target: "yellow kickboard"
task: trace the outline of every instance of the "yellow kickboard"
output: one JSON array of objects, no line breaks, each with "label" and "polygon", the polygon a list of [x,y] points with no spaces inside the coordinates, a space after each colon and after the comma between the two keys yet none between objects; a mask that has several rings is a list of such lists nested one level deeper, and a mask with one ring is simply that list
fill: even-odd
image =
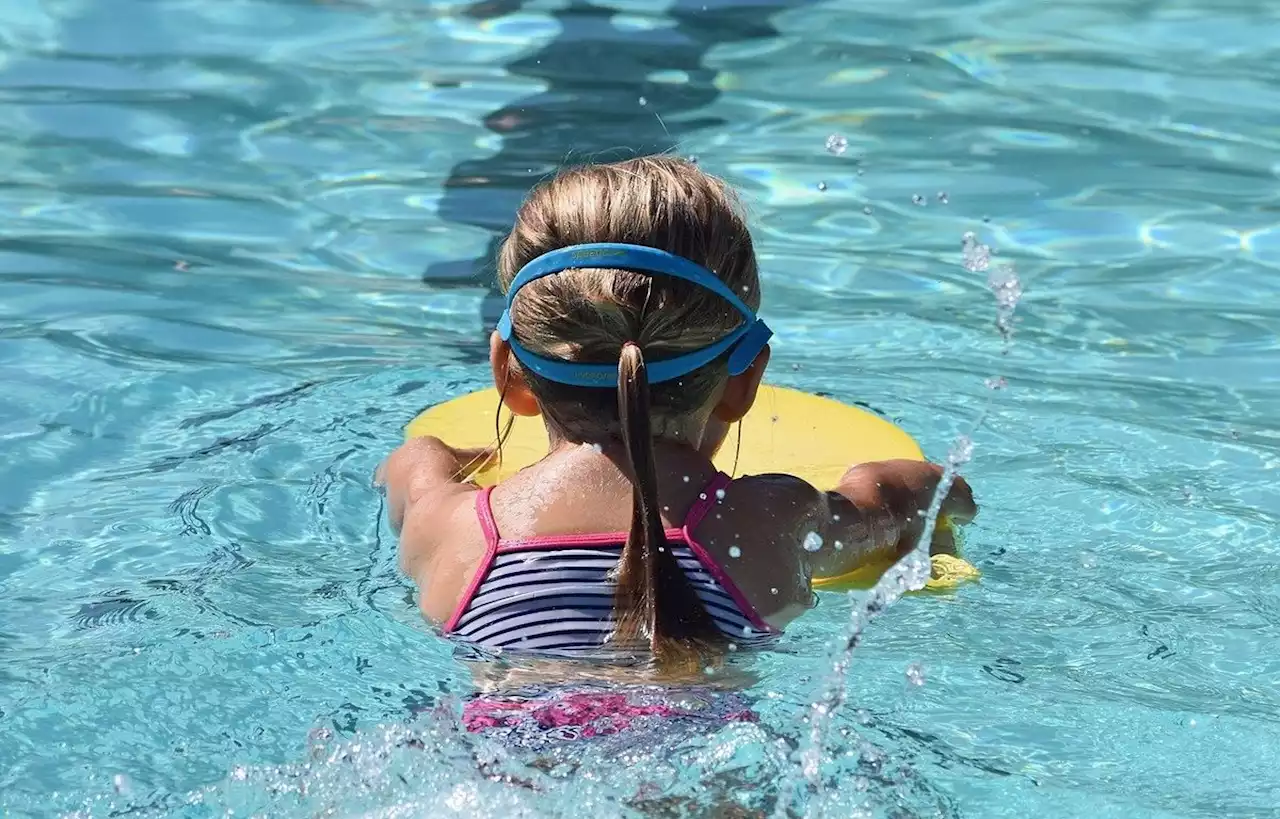
[{"label": "yellow kickboard", "polygon": [[[715,460],[717,468],[736,475],[783,473],[798,476],[820,488],[834,488],[851,464],[890,459],[923,459],[922,451],[912,437],[897,426],[869,412],[826,398],[787,388],[762,385],[753,408],[741,423],[741,447],[734,465],[736,445],[733,432]],[[406,426],[406,438],[433,435],[459,448],[482,448],[497,441],[499,394],[492,388],[461,396],[423,411]],[[543,458],[549,449],[544,425],[540,418],[517,418],[502,449],[501,467],[494,461],[471,478],[481,485],[490,485]],[[929,590],[947,589],[980,576],[977,569],[959,557],[935,554]],[[834,590],[870,587],[889,564],[867,565],[854,572],[834,578],[814,578],[815,588]],[[511,415],[502,411],[502,427]]]}]

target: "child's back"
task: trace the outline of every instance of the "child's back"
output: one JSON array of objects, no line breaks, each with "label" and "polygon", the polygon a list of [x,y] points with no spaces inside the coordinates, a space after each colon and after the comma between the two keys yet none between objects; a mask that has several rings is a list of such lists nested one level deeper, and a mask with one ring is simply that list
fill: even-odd
[{"label": "child's back", "polygon": [[[509,305],[490,346],[493,377],[507,407],[519,415],[542,415],[552,444],[549,456],[488,491],[458,480],[475,453],[458,452],[436,439],[417,439],[394,453],[384,468],[393,523],[401,527],[402,564],[420,585],[422,610],[450,634],[491,648],[563,652],[649,649],[668,667],[696,665],[727,649],[764,642],[812,604],[811,577],[841,574],[877,557],[910,549],[941,470],[928,464],[898,460],[852,468],[836,491],[825,493],[790,475],[730,477],[717,472],[711,460],[732,427],[750,409],[769,358],[769,329],[754,315],[761,296],[751,236],[722,183],[679,159],[651,158],[572,170],[535,189],[523,206],[499,258],[499,274]],[[966,485],[959,481],[943,510],[960,523],[975,511]]]}]

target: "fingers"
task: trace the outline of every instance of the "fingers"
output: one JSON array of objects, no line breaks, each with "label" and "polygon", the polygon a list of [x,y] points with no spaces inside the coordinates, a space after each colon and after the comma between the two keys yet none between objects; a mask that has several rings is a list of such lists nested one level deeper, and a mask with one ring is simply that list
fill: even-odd
[{"label": "fingers", "polygon": [[978,510],[970,485],[963,477],[956,476],[942,507],[942,514],[956,524],[965,524],[971,521],[976,515]]},{"label": "fingers", "polygon": [[465,475],[482,472],[491,466],[496,461],[497,451],[496,445],[477,448],[454,449],[454,454],[459,466],[459,472]]}]

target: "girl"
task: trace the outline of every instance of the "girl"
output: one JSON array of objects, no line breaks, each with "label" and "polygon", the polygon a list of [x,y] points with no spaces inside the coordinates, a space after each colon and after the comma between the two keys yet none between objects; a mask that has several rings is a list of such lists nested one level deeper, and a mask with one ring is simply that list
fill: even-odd
[{"label": "girl", "polygon": [[[769,329],[754,315],[762,299],[752,239],[726,185],[689,163],[670,156],[570,169],[532,190],[500,252],[498,275],[508,306],[490,343],[490,368],[504,405],[516,415],[543,417],[552,446],[546,458],[488,490],[460,480],[481,453],[457,451],[435,437],[415,439],[395,451],[382,468],[392,524],[401,531],[401,565],[420,587],[422,612],[452,636],[488,649],[652,658],[664,673],[698,670],[739,646],[765,643],[813,604],[811,577],[839,575],[885,553],[901,554],[913,547],[942,469],[908,460],[862,464],[850,468],[835,491],[823,491],[789,475],[726,476],[711,465],[730,428],[750,410],[769,360]],[[966,482],[958,479],[942,509],[954,523],[966,523],[976,511]]]}]

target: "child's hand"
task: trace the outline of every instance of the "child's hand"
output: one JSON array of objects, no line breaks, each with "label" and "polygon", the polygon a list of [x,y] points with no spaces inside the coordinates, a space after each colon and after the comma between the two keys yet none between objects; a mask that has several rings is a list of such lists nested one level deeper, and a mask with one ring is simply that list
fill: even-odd
[{"label": "child's hand", "polygon": [[[871,549],[892,548],[901,555],[913,548],[924,528],[926,514],[943,473],[943,467],[931,463],[908,460],[893,460],[862,464],[849,469],[837,490],[863,514]],[[977,509],[970,487],[963,478],[956,476],[941,507],[940,515],[956,525],[966,524],[976,515]],[[934,551],[954,552],[954,541],[946,528],[937,528],[934,534]]]},{"label": "child's hand", "polygon": [[497,448],[491,445],[486,447],[464,448],[449,447],[456,459],[461,475],[473,474],[482,470],[494,460],[497,454]]}]

